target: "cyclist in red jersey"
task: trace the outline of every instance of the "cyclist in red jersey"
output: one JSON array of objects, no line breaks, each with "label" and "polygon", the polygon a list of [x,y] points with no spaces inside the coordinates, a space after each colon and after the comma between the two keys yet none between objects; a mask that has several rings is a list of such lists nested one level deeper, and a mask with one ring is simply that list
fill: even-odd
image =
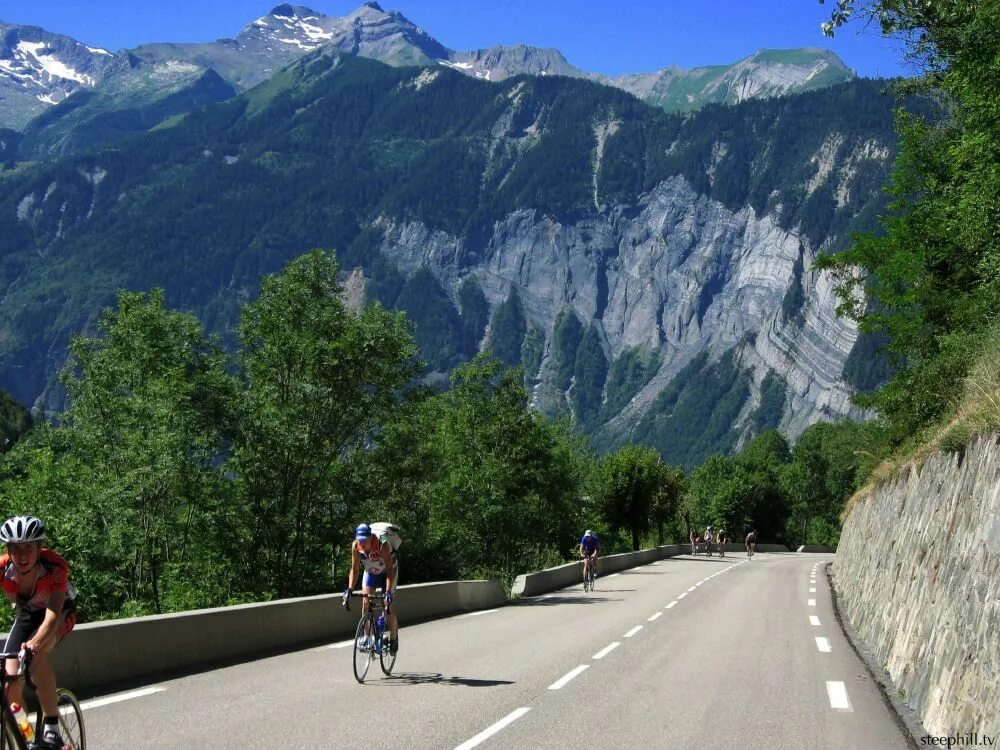
[{"label": "cyclist in red jersey", "polygon": [[[0,540],[7,545],[7,554],[0,556],[0,583],[8,599],[14,603],[15,619],[3,650],[6,654],[17,652],[24,646],[33,652],[31,672],[44,715],[44,729],[37,748],[62,750],[64,746],[58,723],[58,704],[55,675],[50,658],[51,651],[72,629],[76,623],[75,590],[69,582],[69,571],[67,562],[54,552],[42,546],[46,530],[42,521],[31,516],[18,516],[7,520],[0,527]],[[21,681],[13,681],[8,688],[7,701],[23,704]],[[9,675],[17,672],[18,661],[10,658],[4,666]]]}]

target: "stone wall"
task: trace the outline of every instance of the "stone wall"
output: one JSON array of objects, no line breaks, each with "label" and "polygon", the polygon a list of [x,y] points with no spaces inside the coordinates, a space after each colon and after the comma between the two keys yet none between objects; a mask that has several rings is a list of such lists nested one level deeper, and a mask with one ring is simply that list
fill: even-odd
[{"label": "stone wall", "polygon": [[834,564],[834,580],[842,611],[879,664],[889,672],[898,693],[932,735],[961,735],[971,732],[1000,736],[1000,436],[974,437],[962,454],[938,453],[857,502],[846,520]]}]

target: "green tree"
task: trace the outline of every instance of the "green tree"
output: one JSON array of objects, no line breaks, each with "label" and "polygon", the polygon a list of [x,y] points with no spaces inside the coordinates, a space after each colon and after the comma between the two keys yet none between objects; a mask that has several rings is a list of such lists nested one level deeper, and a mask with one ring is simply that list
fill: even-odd
[{"label": "green tree", "polygon": [[336,479],[344,457],[365,445],[397,404],[402,390],[416,372],[415,348],[402,313],[389,313],[373,302],[357,315],[347,310],[342,302],[335,258],[318,250],[291,261],[280,275],[264,277],[259,299],[245,306],[239,330],[245,389],[239,404],[237,426],[227,468],[237,479],[241,510],[235,523],[232,554],[240,563],[243,578],[255,582],[260,593],[284,595],[322,589],[314,571],[326,569],[336,542],[350,523],[350,510],[340,501]]},{"label": "green tree", "polygon": [[863,333],[888,335],[887,350],[897,371],[885,387],[857,399],[860,404],[876,408],[888,420],[890,440],[897,445],[953,408],[959,383],[982,346],[984,332],[1000,307],[1000,246],[995,228],[1000,224],[1000,99],[995,82],[1000,71],[1000,7],[995,3],[952,2],[948,0],[874,0],[870,2],[837,1],[829,32],[855,14],[877,21],[885,35],[901,37],[912,60],[921,65],[925,74],[909,88],[930,93],[944,104],[933,116],[898,115],[902,144],[890,186],[894,201],[880,235],[862,235],[846,253],[821,257],[817,266],[835,273],[842,301],[840,311],[858,321]]},{"label": "green tree", "polygon": [[662,460],[658,451],[645,446],[627,445],[603,458],[597,471],[597,494],[605,523],[613,530],[626,530],[631,534],[632,550],[639,550],[641,536],[649,530],[654,501],[663,483]]},{"label": "green tree", "polygon": [[[71,346],[72,358],[62,376],[72,405],[62,417],[62,428],[47,431],[37,447],[31,446],[25,473],[42,486],[52,483],[59,498],[72,494],[64,511],[51,507],[52,517],[61,527],[66,546],[95,556],[89,561],[117,577],[117,591],[96,604],[99,611],[160,612],[189,598],[196,586],[182,572],[202,561],[201,552],[213,539],[206,532],[221,479],[215,462],[222,448],[222,427],[232,390],[224,356],[203,334],[195,317],[166,309],[162,289],[148,294],[120,292],[117,308],[104,310],[95,337],[75,339]],[[70,466],[75,476],[66,476]]]}]

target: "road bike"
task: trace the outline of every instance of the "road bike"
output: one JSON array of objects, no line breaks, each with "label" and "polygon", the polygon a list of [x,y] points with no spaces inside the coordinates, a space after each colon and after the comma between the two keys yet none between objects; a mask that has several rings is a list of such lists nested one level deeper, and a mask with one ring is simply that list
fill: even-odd
[{"label": "road bike", "polygon": [[351,592],[351,596],[366,598],[370,601],[369,611],[363,613],[358,624],[354,641],[354,654],[353,669],[355,678],[359,683],[363,683],[373,660],[377,657],[383,673],[387,676],[391,675],[396,659],[396,654],[390,651],[388,624],[385,609],[385,594],[367,594]]},{"label": "road bike", "polygon": [[591,592],[595,589],[596,573],[596,558],[592,557],[583,557],[584,563],[584,579],[583,584],[584,592]]},{"label": "road bike", "polygon": [[[18,653],[1,653],[0,683],[3,699],[0,704],[0,750],[30,750],[37,746],[33,743],[29,743],[17,722],[7,697],[7,686],[22,678],[30,689],[37,689],[30,676],[31,651],[25,649]],[[60,726],[65,748],[72,750],[86,750],[86,735],[82,709],[78,700],[72,691],[64,688],[57,688],[57,694]],[[43,713],[38,710],[34,729],[36,741],[40,741],[43,730]],[[20,668],[15,676],[7,674],[5,667],[7,659],[18,659]]]}]

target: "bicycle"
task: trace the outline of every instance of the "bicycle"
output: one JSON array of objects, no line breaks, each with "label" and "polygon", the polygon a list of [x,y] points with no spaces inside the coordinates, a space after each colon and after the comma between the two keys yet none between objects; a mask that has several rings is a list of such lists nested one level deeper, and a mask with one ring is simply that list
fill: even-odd
[{"label": "bicycle", "polygon": [[363,684],[372,660],[378,656],[382,671],[386,676],[390,676],[396,660],[396,654],[391,652],[389,645],[389,635],[386,629],[387,624],[385,613],[384,594],[365,594],[351,591],[351,597],[367,597],[371,605],[368,612],[363,613],[358,624],[354,641],[354,658],[353,667],[355,679]]},{"label": "bicycle", "polygon": [[583,586],[584,592],[590,592],[594,591],[596,578],[596,558],[583,556],[584,564],[585,568]]},{"label": "bicycle", "polygon": [[[36,746],[34,742],[29,743],[17,722],[6,696],[8,686],[15,681],[23,678],[30,689],[37,689],[30,676],[31,650],[24,649],[19,653],[0,653],[4,668],[7,659],[17,659],[20,663],[17,675],[8,675],[5,668],[0,669],[0,691],[3,697],[0,708],[0,750],[33,750]],[[66,688],[57,688],[59,719],[64,744],[63,749],[78,750],[86,750],[86,735],[81,706],[74,693]],[[43,714],[38,710],[34,729],[36,739],[41,737],[43,730]]]}]

